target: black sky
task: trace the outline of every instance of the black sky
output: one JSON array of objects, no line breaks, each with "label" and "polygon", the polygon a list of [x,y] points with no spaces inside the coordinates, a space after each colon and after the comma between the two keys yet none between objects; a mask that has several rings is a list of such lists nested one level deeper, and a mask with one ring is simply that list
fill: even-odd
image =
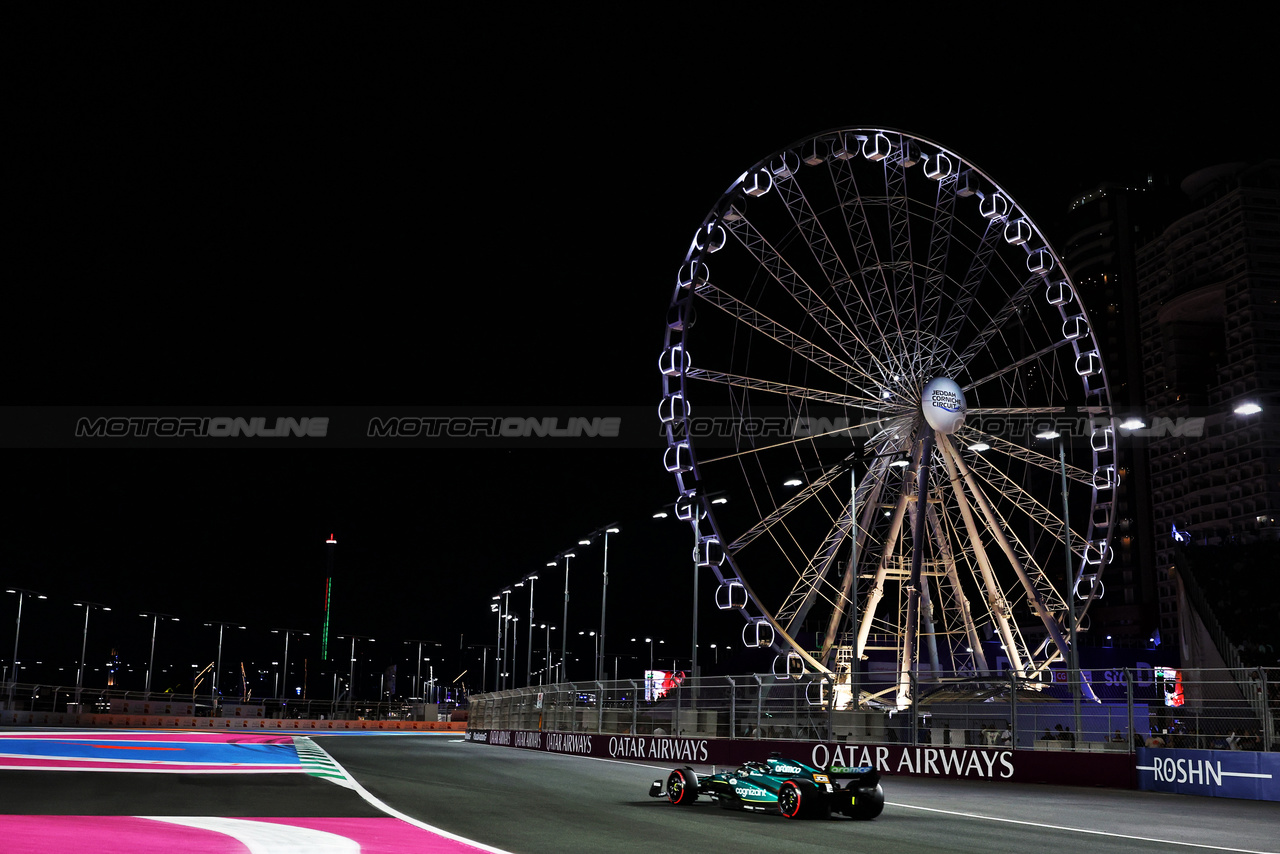
[{"label": "black sky", "polygon": [[[726,7],[716,20],[652,11],[590,23],[580,12],[498,8],[482,15],[434,14],[409,19],[164,22],[100,33],[82,24],[45,32],[22,76],[14,209],[22,223],[5,327],[9,405],[224,406],[250,415],[357,405],[559,407],[603,414],[656,407],[662,324],[675,273],[695,227],[736,175],[776,150],[822,129],[862,125],[898,128],[945,143],[992,175],[1045,226],[1087,185],[1272,153],[1273,88],[1257,38],[1262,7],[1234,6],[1233,19],[1177,19],[1167,6],[1135,6],[986,7],[980,20],[958,7],[925,5],[889,14],[835,6],[808,13],[776,7]],[[77,596],[113,605],[89,641],[141,660],[138,610],[181,615],[180,661],[211,658],[208,620],[244,621],[247,641],[231,657],[270,657],[268,628],[319,628],[326,534],[340,537],[334,632],[441,641],[459,667],[458,643],[493,642],[489,596],[606,522],[626,521],[610,552],[610,641],[651,632],[687,648],[689,532],[648,524],[648,512],[675,497],[657,447],[293,451],[7,450],[1,579],[49,594],[25,613],[21,657],[76,658],[81,631]],[[570,630],[599,628],[599,549],[576,562]],[[538,616],[560,622],[562,575],[538,588]],[[706,615],[703,637],[731,644],[738,625]],[[0,630],[0,659],[9,661],[13,634]]]}]

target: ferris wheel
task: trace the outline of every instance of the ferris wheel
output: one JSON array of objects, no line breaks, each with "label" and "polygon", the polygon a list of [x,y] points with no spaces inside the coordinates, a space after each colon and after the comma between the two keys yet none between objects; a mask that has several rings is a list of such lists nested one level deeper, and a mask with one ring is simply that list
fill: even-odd
[{"label": "ferris wheel", "polygon": [[[913,701],[913,673],[990,675],[1010,668],[1026,680],[1047,680],[1050,666],[1066,658],[1074,627],[1087,630],[1089,606],[1102,596],[1118,485],[1115,423],[1100,349],[1090,318],[1056,253],[1030,218],[988,174],[936,142],[887,128],[831,130],[799,141],[755,164],[734,181],[697,228],[675,280],[660,359],[665,466],[678,483],[677,515],[694,525],[697,563],[716,575],[716,606],[742,613],[744,644],[772,650],[775,675],[830,679],[839,704],[876,702],[901,709]],[[870,660],[894,674],[885,688],[851,697],[848,674],[853,664]]]}]

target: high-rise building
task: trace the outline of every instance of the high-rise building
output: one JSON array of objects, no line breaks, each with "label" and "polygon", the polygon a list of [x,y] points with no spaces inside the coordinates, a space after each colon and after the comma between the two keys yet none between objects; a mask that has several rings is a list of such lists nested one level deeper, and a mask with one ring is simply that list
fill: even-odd
[{"label": "high-rise building", "polygon": [[[1166,178],[1149,175],[1129,183],[1103,182],[1074,196],[1058,228],[1057,244],[1071,278],[1090,316],[1088,321],[1101,350],[1115,415],[1120,419],[1144,416],[1143,366],[1135,262],[1136,246],[1169,223],[1178,200],[1176,190]],[[1155,561],[1155,530],[1150,517],[1149,480],[1146,453],[1140,431],[1123,431],[1117,446],[1117,475],[1115,528],[1112,532],[1112,562],[1101,575],[1105,593],[1092,609],[1086,644],[1101,646],[1110,637],[1113,646],[1147,646],[1159,625]]]},{"label": "high-rise building", "polygon": [[1194,208],[1136,251],[1143,373],[1146,387],[1150,480],[1160,629],[1166,640],[1179,636],[1178,593],[1173,567],[1176,538],[1208,544],[1280,538],[1280,351],[1280,161],[1272,159],[1253,164],[1235,163],[1203,169],[1181,183]]}]

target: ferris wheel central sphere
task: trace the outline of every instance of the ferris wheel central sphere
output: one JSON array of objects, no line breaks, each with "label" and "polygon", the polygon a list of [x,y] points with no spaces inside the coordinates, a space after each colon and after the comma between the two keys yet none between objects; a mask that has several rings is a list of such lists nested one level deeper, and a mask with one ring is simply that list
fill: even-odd
[{"label": "ferris wheel central sphere", "polygon": [[947,435],[953,434],[964,424],[967,407],[964,392],[956,382],[947,377],[936,377],[928,382],[922,391],[921,400],[922,413],[925,419],[934,430]]}]

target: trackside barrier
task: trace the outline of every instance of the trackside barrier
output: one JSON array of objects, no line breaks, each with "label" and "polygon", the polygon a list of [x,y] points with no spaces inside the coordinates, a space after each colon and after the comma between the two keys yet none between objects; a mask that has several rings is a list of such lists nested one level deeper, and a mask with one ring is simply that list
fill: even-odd
[{"label": "trackside barrier", "polygon": [[762,760],[773,752],[823,768],[834,766],[873,766],[883,775],[914,776],[1134,789],[1133,757],[1127,753],[1048,753],[1043,751],[978,747],[937,747],[918,745],[812,741],[770,741],[640,735],[622,735],[471,729],[465,740],[497,746],[608,759],[640,760],[650,764],[675,766],[686,764],[734,767],[748,760]]},{"label": "trackside barrier", "polygon": [[316,730],[452,732],[465,732],[466,722],[413,721],[403,720],[322,720],[216,717],[110,714],[85,714],[42,712],[0,711],[0,726],[43,727],[126,728],[160,728],[261,731],[272,730]]},{"label": "trackside barrier", "polygon": [[1141,790],[1258,800],[1280,801],[1280,754],[1252,751],[1142,748],[1137,751],[1137,784]]}]

